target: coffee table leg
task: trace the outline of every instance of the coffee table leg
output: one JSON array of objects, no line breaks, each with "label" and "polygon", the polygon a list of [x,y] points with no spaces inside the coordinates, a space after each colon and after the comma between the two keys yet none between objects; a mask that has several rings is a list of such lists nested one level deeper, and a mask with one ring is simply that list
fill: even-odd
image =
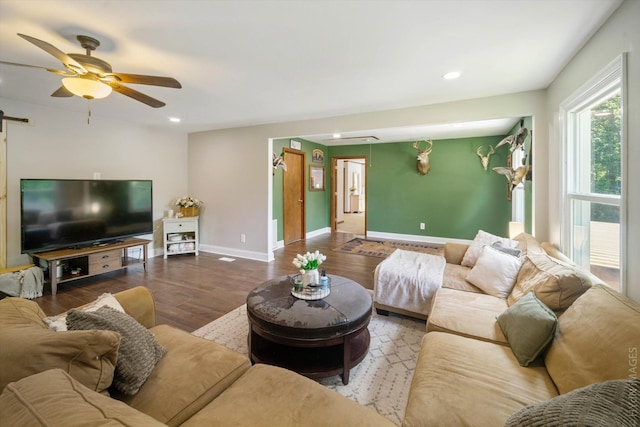
[{"label": "coffee table leg", "polygon": [[343,368],[342,381],[345,386],[349,383],[349,379],[351,359],[351,348],[350,335],[345,337],[344,336],[343,347]]}]

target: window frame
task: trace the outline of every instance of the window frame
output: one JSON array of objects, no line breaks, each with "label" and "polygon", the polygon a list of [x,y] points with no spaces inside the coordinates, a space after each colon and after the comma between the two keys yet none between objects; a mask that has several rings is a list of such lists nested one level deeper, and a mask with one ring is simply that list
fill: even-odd
[{"label": "window frame", "polygon": [[[618,206],[620,211],[620,292],[626,295],[627,287],[626,273],[627,257],[627,194],[628,188],[627,169],[627,116],[626,112],[627,88],[627,61],[626,54],[622,53],[591,79],[560,104],[560,112],[559,116],[560,126],[561,155],[559,168],[561,180],[560,209],[560,243],[569,256],[573,258],[572,229],[572,204],[574,200]],[[620,148],[621,164],[621,184],[620,195],[605,194],[581,191],[577,190],[575,164],[575,136],[578,132],[575,117],[581,111],[600,100],[607,94],[619,90],[621,98],[621,116],[620,120],[621,132]]]}]

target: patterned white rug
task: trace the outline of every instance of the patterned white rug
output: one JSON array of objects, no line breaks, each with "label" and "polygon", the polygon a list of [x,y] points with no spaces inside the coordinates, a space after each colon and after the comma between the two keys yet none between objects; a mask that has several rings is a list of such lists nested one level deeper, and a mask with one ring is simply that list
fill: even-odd
[{"label": "patterned white rug", "polygon": [[[343,385],[340,376],[335,376],[319,380],[321,384],[361,404],[372,408],[395,423],[400,425],[404,416],[410,385],[422,339],[426,332],[424,321],[396,316],[378,316],[374,311],[369,327],[371,338],[369,352],[363,361],[351,370],[349,385]],[[215,341],[243,354],[248,354],[247,342],[248,324],[245,304],[218,319],[193,332],[196,336]]]}]

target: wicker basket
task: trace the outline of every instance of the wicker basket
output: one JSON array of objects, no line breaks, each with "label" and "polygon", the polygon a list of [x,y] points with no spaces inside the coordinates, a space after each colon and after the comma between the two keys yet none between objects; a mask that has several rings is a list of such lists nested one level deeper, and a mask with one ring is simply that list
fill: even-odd
[{"label": "wicker basket", "polygon": [[180,207],[180,211],[183,216],[186,217],[192,217],[199,216],[199,207]]}]

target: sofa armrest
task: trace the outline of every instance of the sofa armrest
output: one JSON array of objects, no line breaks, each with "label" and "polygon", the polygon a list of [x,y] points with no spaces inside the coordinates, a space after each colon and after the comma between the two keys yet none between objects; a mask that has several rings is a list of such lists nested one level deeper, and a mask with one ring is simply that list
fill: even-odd
[{"label": "sofa armrest", "polygon": [[155,303],[152,295],[148,288],[141,286],[113,294],[125,311],[128,314],[134,318],[140,323],[147,328],[151,328],[156,326],[156,314]]},{"label": "sofa armrest", "polygon": [[444,255],[447,263],[460,265],[466,252],[470,245],[462,243],[446,242],[444,249]]}]

